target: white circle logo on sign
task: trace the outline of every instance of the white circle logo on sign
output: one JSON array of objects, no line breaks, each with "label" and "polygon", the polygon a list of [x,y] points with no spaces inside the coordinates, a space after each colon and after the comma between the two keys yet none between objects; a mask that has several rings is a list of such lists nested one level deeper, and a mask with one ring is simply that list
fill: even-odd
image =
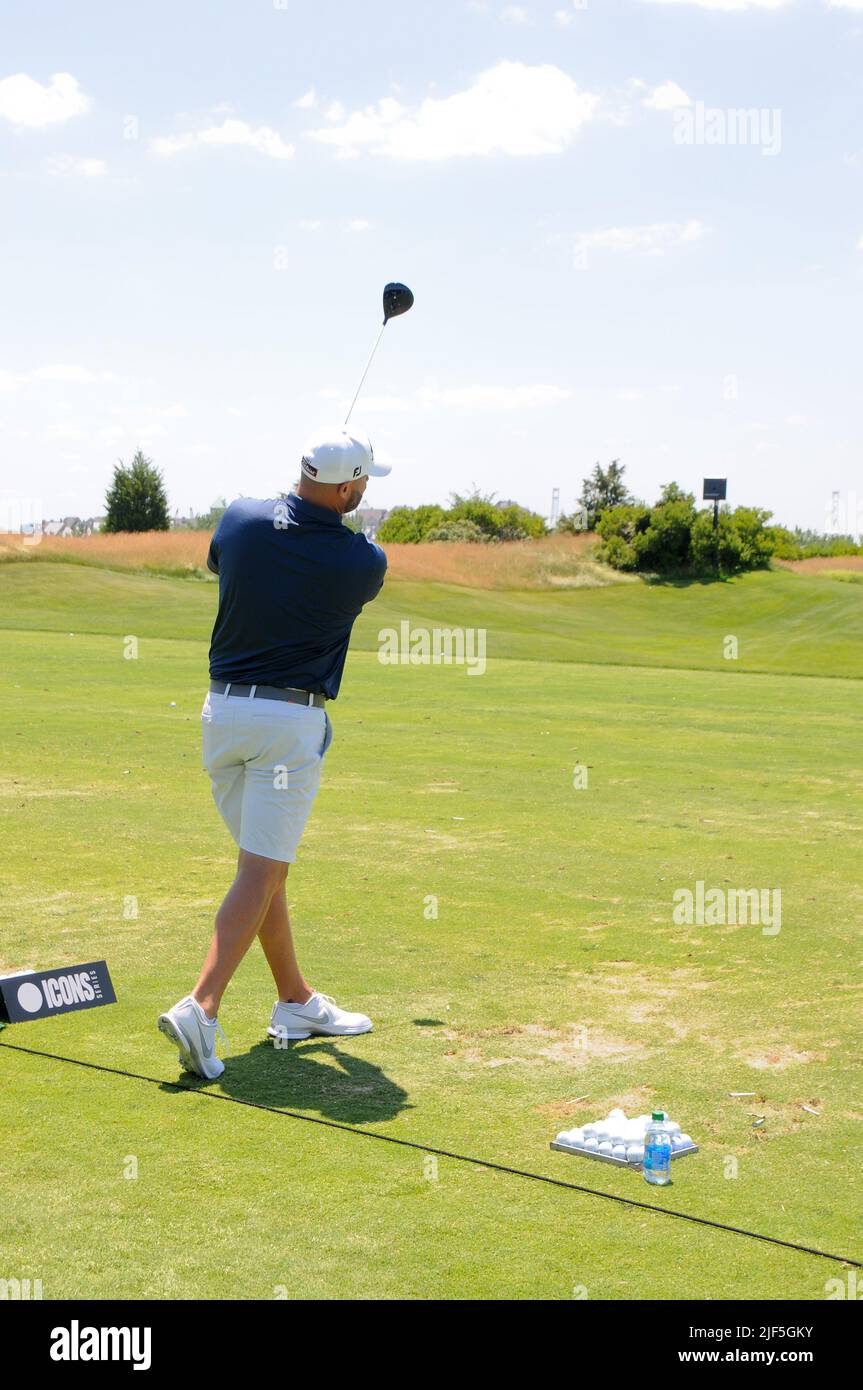
[{"label": "white circle logo on sign", "polygon": [[38,1013],[43,1006],[44,1001],[41,990],[34,983],[25,983],[18,987],[17,996],[18,1002],[22,1009],[29,1013]]}]

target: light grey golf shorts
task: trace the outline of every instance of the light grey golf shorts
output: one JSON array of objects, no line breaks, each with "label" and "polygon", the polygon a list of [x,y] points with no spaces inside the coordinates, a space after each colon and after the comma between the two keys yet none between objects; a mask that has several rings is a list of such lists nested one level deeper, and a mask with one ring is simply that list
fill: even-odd
[{"label": "light grey golf shorts", "polygon": [[203,764],[210,777],[215,804],[240,849],[271,859],[292,864],[320,783],[323,759],[332,739],[332,725],[324,709],[268,699],[226,695],[208,691],[202,711]]}]

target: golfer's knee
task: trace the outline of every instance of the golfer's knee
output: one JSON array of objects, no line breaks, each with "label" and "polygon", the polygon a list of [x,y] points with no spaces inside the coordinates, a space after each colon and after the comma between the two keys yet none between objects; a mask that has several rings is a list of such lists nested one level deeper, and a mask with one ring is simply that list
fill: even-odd
[{"label": "golfer's knee", "polygon": [[264,896],[272,896],[285,882],[289,866],[286,862],[266,858],[241,849],[238,863],[237,876]]}]

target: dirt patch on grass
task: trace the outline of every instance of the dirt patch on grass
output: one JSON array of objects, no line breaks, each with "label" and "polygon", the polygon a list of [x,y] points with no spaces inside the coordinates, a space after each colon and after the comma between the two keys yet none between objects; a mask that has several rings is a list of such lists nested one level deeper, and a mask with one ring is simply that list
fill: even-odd
[{"label": "dirt patch on grass", "polygon": [[44,782],[37,786],[18,779],[7,778],[0,780],[0,797],[33,799],[50,798],[84,798],[94,796],[94,789],[84,789],[53,786],[46,786]]},{"label": "dirt patch on grass", "polygon": [[633,962],[615,961],[606,968],[573,976],[589,1003],[614,1001],[620,1016],[640,1029],[659,1026],[670,1031],[674,1039],[682,1040],[705,1021],[706,997],[716,986],[713,980],[703,978],[693,967],[682,966],[674,969],[647,973]]},{"label": "dirt patch on grass", "polygon": [[[448,1030],[448,1038],[459,1043],[444,1054],[458,1060],[491,1067],[512,1064],[544,1065],[550,1063],[581,1069],[596,1061],[625,1062],[647,1058],[647,1050],[638,1042],[618,1036],[588,1022],[555,1028],[545,1024],[504,1025],[494,1028],[470,1031],[456,1030],[454,1035]],[[514,1051],[505,1057],[491,1056],[476,1043],[504,1038],[512,1043]]]},{"label": "dirt patch on grass", "polygon": [[652,1086],[645,1084],[626,1091],[594,1095],[573,1099],[561,1099],[534,1107],[535,1113],[546,1115],[553,1119],[579,1118],[587,1121],[605,1117],[614,1108],[621,1108],[628,1117],[646,1113],[651,1109],[654,1093]]},{"label": "dirt patch on grass", "polygon": [[577,1026],[564,1036],[548,1046],[540,1049],[540,1055],[553,1062],[566,1064],[578,1068],[586,1067],[591,1061],[601,1060],[619,1063],[644,1059],[649,1054],[641,1044],[591,1026]]},{"label": "dirt patch on grass", "polygon": [[764,1052],[736,1054],[739,1060],[749,1067],[758,1070],[781,1071],[790,1066],[827,1061],[827,1053],[821,1052],[799,1050],[788,1044],[780,1044]]}]

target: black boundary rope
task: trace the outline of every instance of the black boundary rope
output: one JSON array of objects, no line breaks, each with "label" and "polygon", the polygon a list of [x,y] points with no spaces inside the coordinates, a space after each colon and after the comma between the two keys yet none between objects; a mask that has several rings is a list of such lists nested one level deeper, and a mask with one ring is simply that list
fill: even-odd
[{"label": "black boundary rope", "polygon": [[696,1215],[597,1190],[561,1179],[375,1131],[362,1129],[337,1121],[306,1115],[253,1101],[208,1091],[196,1086],[185,1085],[91,1062],[2,1042],[0,1047],[21,1053],[73,1065],[109,1075],[118,1076],[197,1095],[210,1100],[226,1102],[373,1140],[384,1142],[416,1151],[603,1199],[628,1207],[657,1213],[709,1228],[730,1233],[857,1268],[863,1268],[863,1261]]}]

